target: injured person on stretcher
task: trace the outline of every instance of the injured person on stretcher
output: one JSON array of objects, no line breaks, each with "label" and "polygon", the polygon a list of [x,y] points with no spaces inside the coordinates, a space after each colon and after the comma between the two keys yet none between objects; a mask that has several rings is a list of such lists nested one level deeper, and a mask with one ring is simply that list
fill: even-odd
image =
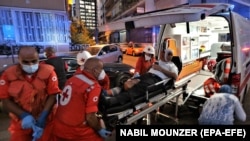
[{"label": "injured person on stretcher", "polygon": [[[125,84],[120,93],[112,96],[106,96],[105,98],[101,98],[99,106],[101,111],[105,111],[113,107],[129,103],[133,104],[130,106],[135,106],[133,102],[138,98],[141,97],[145,96],[147,88],[147,87],[160,81],[165,80],[166,84],[169,80],[176,80],[178,76],[178,71],[179,71],[176,65],[172,62],[173,52],[168,49],[164,49],[160,54],[160,60],[150,68],[148,72],[144,74],[139,77],[130,79]],[[159,87],[155,87],[150,91],[155,91],[161,88],[163,86],[161,85],[157,86]],[[122,110],[126,110],[124,109],[119,109]]]}]

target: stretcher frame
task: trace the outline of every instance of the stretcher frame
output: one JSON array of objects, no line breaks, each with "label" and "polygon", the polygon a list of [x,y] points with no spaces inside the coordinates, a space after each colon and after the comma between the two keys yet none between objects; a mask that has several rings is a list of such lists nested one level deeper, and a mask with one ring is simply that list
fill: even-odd
[{"label": "stretcher frame", "polygon": [[[198,95],[196,91],[199,90],[197,91],[203,90],[203,83],[199,83],[201,84],[195,85],[195,87],[189,87],[188,90],[189,92],[184,95],[182,104],[181,105],[187,104],[186,105],[189,107],[193,109],[199,110],[203,105],[207,99],[210,99],[204,95],[206,94],[202,92],[202,95],[199,91],[198,93],[199,93]],[[193,78],[192,77],[196,77],[200,75],[203,76],[208,76],[208,78],[213,76],[212,75],[204,74],[200,74],[202,73],[198,72],[196,73],[190,78],[192,80]],[[205,81],[207,78],[206,79],[203,78]]]},{"label": "stretcher frame", "polygon": [[[112,117],[116,119],[117,120],[112,127],[115,128],[115,125],[128,125],[132,124],[146,116],[147,118],[147,125],[151,125],[150,117],[150,113],[154,111],[157,111],[157,109],[170,101],[175,98],[176,98],[176,102],[178,102],[178,97],[182,94],[187,93],[187,86],[190,81],[189,79],[185,79],[184,81],[179,81],[173,84],[172,88],[166,90],[150,98],[149,97],[149,90],[152,86],[153,87],[167,83],[170,80],[163,80],[147,87],[146,94],[146,101],[135,105],[133,108],[130,108],[120,112],[108,114],[107,113],[106,118]],[[167,118],[174,119],[175,122],[178,122],[177,116],[178,110],[178,104],[176,104],[175,111],[175,118],[172,117],[168,115],[161,113],[157,112]]]}]

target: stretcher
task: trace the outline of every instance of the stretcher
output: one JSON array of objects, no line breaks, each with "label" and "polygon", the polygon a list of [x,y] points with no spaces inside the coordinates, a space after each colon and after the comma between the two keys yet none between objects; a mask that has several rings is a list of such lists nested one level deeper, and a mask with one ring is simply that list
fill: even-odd
[{"label": "stretcher", "polygon": [[[178,99],[180,95],[185,94],[186,96],[187,90],[187,86],[190,81],[191,75],[190,76],[177,81],[166,79],[151,85],[146,88],[145,94],[141,97],[137,98],[122,105],[117,105],[113,107],[105,108],[104,104],[101,102],[99,104],[99,108],[101,116],[104,121],[107,128],[111,129],[115,128],[116,125],[121,124],[132,124],[146,116],[149,117],[150,113],[156,111],[162,106],[167,103],[176,98],[175,117],[171,119],[173,119],[177,122],[178,104]],[[176,65],[180,75],[180,73],[182,69],[182,64],[179,57],[177,56],[172,58],[172,60]],[[100,99],[100,101],[104,101],[108,98],[102,95]],[[150,121],[148,117],[147,122],[147,124],[150,124]],[[158,111],[157,113],[161,115],[162,115],[164,114],[162,114]],[[163,115],[166,116],[164,117],[170,117],[170,116]]]},{"label": "stretcher", "polygon": [[[109,108],[104,111],[100,110],[101,115],[103,120],[104,120],[105,124],[108,129],[114,129],[116,125],[127,125],[135,123],[138,120],[144,117],[149,115],[150,113],[155,111],[160,107],[169,102],[175,98],[178,99],[178,97],[182,94],[187,93],[187,85],[191,81],[187,79],[183,81],[179,81],[175,83],[172,81],[167,80],[163,80],[159,82],[149,86],[147,88],[145,97],[137,98],[139,99],[134,100],[133,104],[130,102],[126,104],[113,107]],[[162,89],[160,89],[156,91],[151,91],[149,90],[153,87],[161,86],[159,85],[163,85]],[[178,111],[178,104],[176,104],[176,115]],[[150,121],[147,121],[147,124],[150,124]],[[165,82],[168,81],[170,82]]]}]

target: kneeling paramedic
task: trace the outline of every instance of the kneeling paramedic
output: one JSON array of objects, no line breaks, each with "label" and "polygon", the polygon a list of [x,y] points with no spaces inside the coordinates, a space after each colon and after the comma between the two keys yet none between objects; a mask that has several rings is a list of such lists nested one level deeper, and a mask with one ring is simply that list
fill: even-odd
[{"label": "kneeling paramedic", "polygon": [[56,113],[55,120],[54,132],[55,140],[60,141],[64,140],[77,141],[102,141],[111,135],[111,132],[106,130],[104,125],[101,124],[100,120],[97,115],[99,98],[101,91],[101,87],[98,82],[98,78],[103,77],[105,74],[103,68],[103,62],[97,58],[93,57],[86,60],[84,64],[83,70],[76,72],[71,78],[67,80],[66,84],[60,97],[58,108]]}]

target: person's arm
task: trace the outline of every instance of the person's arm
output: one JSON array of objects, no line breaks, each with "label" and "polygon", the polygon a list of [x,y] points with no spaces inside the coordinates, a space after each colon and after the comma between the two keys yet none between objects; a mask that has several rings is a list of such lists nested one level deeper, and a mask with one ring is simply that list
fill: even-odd
[{"label": "person's arm", "polygon": [[136,72],[140,75],[141,74],[142,64],[143,64],[142,61],[143,61],[142,57],[139,57],[136,63],[135,70],[135,74]]},{"label": "person's arm", "polygon": [[97,117],[95,112],[91,112],[93,113],[87,113],[86,116],[86,120],[89,126],[95,130],[96,131],[98,131],[102,129],[102,128],[99,121],[98,117]]},{"label": "person's arm", "polygon": [[45,104],[43,111],[48,111],[49,113],[56,102],[56,96],[57,92],[56,94],[50,95],[48,97]]},{"label": "person's arm", "polygon": [[56,102],[56,95],[60,93],[61,91],[59,87],[58,86],[58,79],[56,74],[55,71],[52,71],[48,79],[47,88],[47,90],[48,96],[46,101],[45,104],[43,111],[50,111]]},{"label": "person's arm", "polygon": [[4,73],[3,73],[0,80],[1,80],[0,89],[1,89],[0,94],[0,98],[2,99],[3,107],[9,112],[14,114],[19,117],[19,118],[21,121],[21,125],[22,129],[28,129],[33,128],[31,127],[35,124],[35,120],[31,113],[30,113],[26,111],[14,101],[9,94],[8,89],[9,91],[9,83],[7,75]]},{"label": "person's arm", "polygon": [[[99,102],[98,98],[101,92],[101,86],[98,84],[97,84],[93,86],[94,88],[88,93],[87,94],[88,97],[86,99],[86,121],[89,126],[95,130],[98,131],[102,128],[101,127],[99,123],[98,118],[96,115],[96,112],[98,112],[98,100]],[[95,100],[92,99],[97,99]]]},{"label": "person's arm", "polygon": [[0,78],[2,82],[0,86],[1,91],[0,92],[0,99],[2,100],[3,108],[9,112],[13,113],[14,114],[19,117],[20,117],[22,113],[27,112],[23,109],[13,101],[9,95],[8,91],[9,87],[9,84],[7,76],[4,71]]},{"label": "person's arm", "polygon": [[55,72],[56,71],[52,71],[48,79],[47,88],[47,90],[48,96],[46,100],[45,105],[42,112],[40,114],[37,120],[37,121],[36,125],[42,128],[44,128],[46,121],[47,118],[56,102],[56,95],[60,93],[61,91],[58,86],[58,81],[57,76]]},{"label": "person's arm", "polygon": [[87,94],[89,96],[85,99],[87,99],[85,106],[86,106],[86,112],[85,110],[86,116],[86,121],[87,125],[94,129],[98,134],[104,138],[108,137],[111,133],[111,132],[106,130],[105,127],[102,127],[97,116],[96,117],[96,113],[98,110],[98,104],[99,100],[98,100],[101,90],[101,86],[96,84],[92,90]]},{"label": "person's arm", "polygon": [[15,103],[14,102],[14,101],[9,98],[4,98],[6,99],[2,99],[3,106],[5,109],[6,110],[9,112],[13,113],[19,117],[21,117],[22,113],[27,112],[25,111],[19,106]]},{"label": "person's arm", "polygon": [[165,74],[165,75],[174,79],[178,79],[176,78],[178,77],[176,72],[174,70],[173,72],[168,70],[164,68],[159,65],[155,64],[153,64],[152,68],[156,70],[160,71]]},{"label": "person's arm", "polygon": [[246,114],[239,100],[237,100],[239,99],[235,100],[235,115],[237,119],[241,121],[245,121],[246,119]]}]

